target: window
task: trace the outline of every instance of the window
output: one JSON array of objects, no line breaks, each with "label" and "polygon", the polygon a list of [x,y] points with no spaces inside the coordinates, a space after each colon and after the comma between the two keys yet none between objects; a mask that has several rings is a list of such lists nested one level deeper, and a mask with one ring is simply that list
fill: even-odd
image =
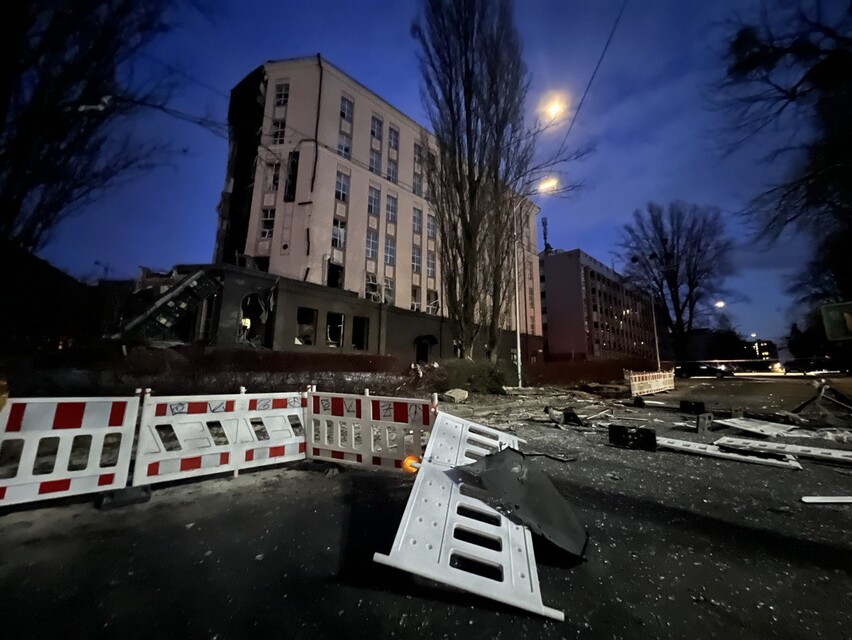
[{"label": "window", "polygon": [[420,287],[412,286],[411,293],[411,304],[410,309],[413,311],[421,311],[421,291]]},{"label": "window", "polygon": [[345,202],[348,200],[350,181],[350,176],[339,171],[338,170],[336,178],[335,193],[335,198],[340,201]]},{"label": "window", "polygon": [[386,236],[385,243],[385,249],[384,262],[386,265],[393,266],[395,265],[396,249],[396,242],[395,238],[390,236]]},{"label": "window", "polygon": [[381,194],[380,190],[370,185],[368,193],[367,211],[369,215],[373,215],[378,216],[380,209]]},{"label": "window", "polygon": [[265,208],[261,210],[261,215],[260,238],[271,238],[273,233],[275,218],[275,208]]},{"label": "window", "polygon": [[283,82],[275,85],[275,106],[284,106],[288,104],[289,96],[289,82]]},{"label": "window", "polygon": [[344,266],[329,261],[327,267],[327,278],[326,285],[330,288],[335,288],[342,289],[344,282]]},{"label": "window", "polygon": [[389,127],[388,138],[388,146],[390,149],[399,150],[399,130],[393,127]]},{"label": "window", "polygon": [[365,297],[369,300],[376,302],[382,302],[379,286],[375,274],[367,274],[365,284]]},{"label": "window", "polygon": [[423,147],[419,143],[415,143],[414,146],[414,153],[413,151],[415,165],[422,163],[423,155]]},{"label": "window", "polygon": [[343,341],[344,323],[345,315],[333,312],[328,312],[326,326],[326,347],[341,348]]},{"label": "window", "polygon": [[398,165],[397,161],[389,160],[387,168],[387,179],[393,183],[397,183],[398,179]]},{"label": "window", "polygon": [[427,277],[435,277],[436,273],[436,259],[434,251],[427,251]]},{"label": "window", "polygon": [[352,324],[352,336],[351,345],[354,350],[368,350],[369,334],[369,317],[354,316]]},{"label": "window", "polygon": [[394,280],[390,278],[386,278],[384,283],[383,292],[383,302],[390,305],[394,304],[395,298],[395,293]]},{"label": "window", "polygon": [[351,136],[345,133],[341,132],[339,134],[337,150],[338,154],[343,157],[347,159],[351,159],[351,145],[352,141]]},{"label": "window", "polygon": [[285,122],[282,120],[277,120],[272,123],[271,139],[272,144],[278,145],[284,143],[285,135]]},{"label": "window", "polygon": [[380,140],[382,139],[383,123],[382,119],[376,116],[372,116],[371,121],[371,136],[376,139]]},{"label": "window", "polygon": [[422,233],[422,227],[423,217],[422,210],[418,208],[414,208],[413,211],[412,223],[413,233]]},{"label": "window", "polygon": [[333,223],[331,244],[333,248],[344,249],[345,247],[346,226],[346,222],[341,220],[335,219]]},{"label": "window", "polygon": [[430,214],[427,218],[427,232],[428,238],[434,239],[436,236],[436,220],[434,215]]},{"label": "window", "polygon": [[340,111],[340,115],[341,119],[349,123],[352,123],[353,119],[354,104],[352,100],[342,95],[341,100]]},{"label": "window", "polygon": [[397,198],[394,196],[388,195],[386,199],[386,216],[387,222],[395,224],[397,221]]},{"label": "window", "polygon": [[412,272],[417,274],[421,273],[422,258],[422,252],[420,246],[412,246],[412,257],[411,262]]},{"label": "window", "polygon": [[370,229],[367,230],[366,247],[366,259],[376,259],[378,250],[378,234],[376,230]]},{"label": "window", "polygon": [[438,295],[437,291],[431,290],[427,290],[427,313],[435,315],[439,314],[439,308]]},{"label": "window", "polygon": [[422,197],[423,193],[423,186],[422,175],[418,174],[414,174],[413,179],[412,190],[415,195]]},{"label": "window", "polygon": [[316,341],[317,315],[317,310],[312,308],[298,307],[296,320],[297,324],[297,331],[295,341],[295,345],[314,345]]},{"label": "window", "polygon": [[264,177],[264,190],[268,192],[276,192],[279,187],[279,181],[280,165],[279,161],[274,163],[266,163]]},{"label": "window", "polygon": [[295,193],[298,174],[299,158],[299,151],[294,151],[289,154],[287,176],[284,194],[284,202],[291,202],[295,201]]},{"label": "window", "polygon": [[369,171],[370,171],[380,176],[382,172],[381,167],[381,153],[375,150],[371,150],[369,157]]}]

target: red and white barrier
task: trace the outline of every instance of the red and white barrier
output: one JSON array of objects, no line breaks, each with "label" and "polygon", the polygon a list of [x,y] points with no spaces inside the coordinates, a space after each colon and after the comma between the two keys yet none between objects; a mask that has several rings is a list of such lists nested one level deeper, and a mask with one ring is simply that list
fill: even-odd
[{"label": "red and white barrier", "polygon": [[630,386],[630,390],[631,396],[638,396],[651,394],[674,389],[674,370],[669,371],[649,372],[641,372],[625,371],[625,377]]},{"label": "red and white barrier", "polygon": [[309,394],[308,411],[308,458],[370,466],[401,469],[403,460],[409,455],[421,456],[437,410],[437,400],[434,396],[431,401],[411,399],[314,392]]},{"label": "red and white barrier", "polygon": [[242,401],[243,394],[224,395],[153,397],[147,394],[144,398],[132,485],[145,485],[236,470],[234,451],[241,417],[237,411],[237,403]]},{"label": "red and white barrier", "polygon": [[0,411],[0,506],[123,488],[127,483],[139,400],[138,396],[117,398],[40,398],[10,399]]},{"label": "red and white barrier", "polygon": [[236,465],[238,470],[306,459],[305,425],[306,421],[307,393],[280,393],[278,394],[250,394],[242,396],[242,401],[246,406],[240,425],[236,455]]}]

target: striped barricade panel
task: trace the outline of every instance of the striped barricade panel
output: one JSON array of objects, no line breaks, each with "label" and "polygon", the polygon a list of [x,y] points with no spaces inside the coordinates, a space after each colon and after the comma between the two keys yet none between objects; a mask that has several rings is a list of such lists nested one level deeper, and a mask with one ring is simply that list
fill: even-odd
[{"label": "striped barricade panel", "polygon": [[134,396],[117,398],[42,398],[10,399],[0,412],[0,506],[125,488],[129,471],[139,399]]},{"label": "striped barricade panel", "polygon": [[245,415],[241,418],[238,436],[238,449],[236,457],[236,469],[253,468],[297,460],[306,459],[306,447],[305,430],[307,407],[307,393],[276,393],[274,394],[247,394],[242,397],[246,406]]},{"label": "striped barricade panel", "polygon": [[146,395],[143,405],[133,479],[133,485],[144,485],[231,471],[236,469],[235,455],[238,439],[240,417],[245,415],[243,394],[226,395],[154,397]]},{"label": "striped barricade panel", "polygon": [[403,460],[409,455],[421,456],[429,435],[437,406],[428,400],[322,393],[311,393],[308,402],[308,458],[380,467],[401,469]]},{"label": "striped barricade panel", "polygon": [[669,371],[653,372],[626,372],[626,376],[629,383],[631,396],[646,395],[674,389],[674,370]]}]

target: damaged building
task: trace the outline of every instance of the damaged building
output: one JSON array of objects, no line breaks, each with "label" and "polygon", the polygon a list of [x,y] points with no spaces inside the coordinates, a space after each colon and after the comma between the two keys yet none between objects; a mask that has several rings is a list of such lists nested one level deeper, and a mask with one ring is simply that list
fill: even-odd
[{"label": "damaged building", "polygon": [[[430,361],[453,356],[454,350],[442,294],[438,226],[426,200],[424,162],[429,133],[420,125],[319,56],[267,62],[248,74],[232,91],[229,111],[230,145],[225,186],[218,209],[219,218],[213,264],[178,266],[173,272],[170,292],[127,326],[123,336],[146,340],[172,338],[224,347],[249,345],[283,351],[331,351],[391,355],[414,361]],[[524,230],[518,278],[521,295],[520,329],[525,360],[534,359],[541,349],[541,319],[534,209]],[[509,318],[498,353],[507,359],[513,355],[514,318]]]}]

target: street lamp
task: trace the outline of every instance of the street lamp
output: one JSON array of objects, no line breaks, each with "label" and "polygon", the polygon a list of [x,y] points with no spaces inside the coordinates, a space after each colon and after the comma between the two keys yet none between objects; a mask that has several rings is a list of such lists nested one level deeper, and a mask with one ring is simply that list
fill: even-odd
[{"label": "street lamp", "polygon": [[560,117],[565,112],[567,108],[566,104],[567,100],[564,94],[557,92],[549,92],[543,96],[539,103],[538,111],[545,120],[546,123],[552,123]]},{"label": "street lamp", "polygon": [[[518,380],[518,388],[522,388],[522,368],[521,345],[520,320],[520,303],[518,279],[518,232],[517,225],[518,211],[524,201],[523,197],[514,207],[512,224],[513,234],[513,268],[514,290],[515,329],[516,337],[516,364]],[[558,186],[558,178],[546,178],[540,182],[534,191],[544,194],[554,191]]]},{"label": "street lamp", "polygon": [[726,302],[722,300],[719,300],[714,303],[714,307],[721,309],[725,307],[726,306]]}]

